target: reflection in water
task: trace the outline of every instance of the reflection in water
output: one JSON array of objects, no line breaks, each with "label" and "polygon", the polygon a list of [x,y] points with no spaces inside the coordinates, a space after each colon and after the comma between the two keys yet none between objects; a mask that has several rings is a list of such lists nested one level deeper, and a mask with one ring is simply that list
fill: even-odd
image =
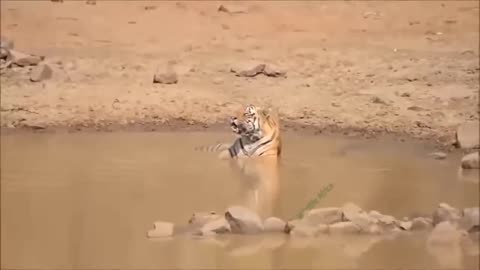
[{"label": "reflection in water", "polygon": [[278,161],[277,157],[258,157],[250,159],[242,159],[230,161],[233,171],[237,172],[237,179],[240,184],[240,198],[244,201],[239,203],[250,208],[259,214],[264,219],[275,215],[275,206],[278,205],[278,195],[280,182],[278,169]]},{"label": "reflection in water", "polygon": [[[284,152],[279,164],[271,164],[268,160],[243,164],[245,174],[208,153],[199,153],[192,150],[197,146],[231,139],[231,134],[169,133],[115,134],[23,135],[1,137],[1,267],[7,269],[29,268],[80,269],[169,269],[173,268],[196,269],[200,268],[295,269],[303,268],[330,269],[455,268],[476,269],[478,265],[478,241],[454,250],[426,249],[425,236],[399,237],[394,239],[351,237],[340,238],[324,236],[315,239],[282,235],[269,235],[246,237],[228,235],[205,239],[194,239],[183,236],[152,241],[146,240],[145,233],[156,219],[185,225],[193,212],[214,210],[221,213],[231,204],[243,204],[257,209],[263,217],[274,216],[286,219],[294,216],[327,185],[332,183],[335,187],[319,201],[318,207],[338,206],[352,200],[366,210],[374,209],[400,218],[414,212],[431,213],[438,203],[445,202],[457,207],[469,207],[479,204],[478,181],[462,181],[457,177],[460,155],[452,154],[445,160],[435,160],[427,155],[430,151],[416,145],[362,142],[362,147],[351,147],[352,140],[289,135],[285,137]],[[341,148],[343,155],[332,155]]]}]

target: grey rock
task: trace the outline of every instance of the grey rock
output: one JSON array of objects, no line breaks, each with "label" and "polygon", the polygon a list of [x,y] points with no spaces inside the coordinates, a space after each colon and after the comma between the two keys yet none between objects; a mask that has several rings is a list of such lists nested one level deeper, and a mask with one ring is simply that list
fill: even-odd
[{"label": "grey rock", "polygon": [[300,219],[296,219],[294,220],[288,221],[286,225],[285,226],[284,232],[288,234],[289,233],[294,229],[294,227],[301,223],[301,220]]},{"label": "grey rock", "polygon": [[49,65],[45,64],[44,64],[37,66],[31,71],[30,76],[30,81],[34,82],[38,82],[50,79],[52,76],[53,72]]},{"label": "grey rock", "polygon": [[224,80],[222,78],[218,77],[217,77],[212,80],[214,84],[223,84]]},{"label": "grey rock", "polygon": [[241,77],[253,77],[257,75],[262,73],[264,70],[266,65],[262,63],[260,63],[253,61],[249,61],[241,63],[234,67],[232,67],[230,71],[236,74],[236,76]]},{"label": "grey rock", "polygon": [[459,210],[452,207],[446,203],[440,203],[436,210],[434,211],[433,216],[432,215],[433,219],[432,225],[435,226],[439,223],[443,222],[444,221],[456,222],[460,219],[461,215]]},{"label": "grey rock", "polygon": [[371,223],[372,222],[378,225],[381,231],[382,232],[393,231],[398,228],[398,223],[399,223],[393,216],[387,215],[382,214],[376,211],[370,211],[368,215],[371,219]]},{"label": "grey rock", "polygon": [[319,229],[317,226],[310,226],[306,224],[302,223],[300,223],[296,225],[290,233],[290,235],[297,236],[301,236],[312,237],[316,235]]},{"label": "grey rock", "polygon": [[6,68],[8,68],[12,65],[12,61],[9,60],[7,61],[3,59],[0,59],[0,69],[2,70]]},{"label": "grey rock", "polygon": [[446,159],[447,155],[446,153],[442,152],[435,152],[431,153],[428,155],[438,160],[441,160]]},{"label": "grey rock", "polygon": [[9,56],[14,64],[15,64],[22,67],[27,66],[34,66],[39,64],[43,59],[43,57],[32,55],[27,54],[13,50],[10,50],[10,54]]},{"label": "grey rock", "polygon": [[407,108],[407,110],[416,111],[416,112],[425,111],[425,109],[421,107],[417,106],[411,106]]},{"label": "grey rock", "polygon": [[264,231],[267,232],[284,232],[285,228],[285,227],[287,223],[281,219],[274,217],[268,217],[264,222]]},{"label": "grey rock", "polygon": [[239,206],[233,206],[228,208],[224,215],[226,219],[230,225],[232,233],[249,234],[253,234],[257,233],[262,232],[264,228],[262,222],[260,218],[256,213],[245,207]]},{"label": "grey rock", "polygon": [[231,231],[230,226],[226,219],[222,217],[215,220],[209,222],[203,225],[200,230],[200,234],[204,236],[208,236],[210,235],[226,233]]},{"label": "grey rock", "polygon": [[148,231],[147,236],[150,238],[164,237],[168,237],[173,235],[174,228],[174,224],[169,222],[157,221],[158,222],[154,222],[154,229]]},{"label": "grey rock", "polygon": [[303,219],[303,221],[307,224],[312,225],[327,224],[331,224],[339,222],[343,221],[342,220],[342,211],[340,208],[330,207],[328,208],[320,208],[311,210],[307,213]]},{"label": "grey rock", "polygon": [[350,218],[359,213],[364,213],[363,209],[362,209],[358,206],[352,203],[346,203],[342,208],[342,212],[344,217],[346,220],[350,220]]},{"label": "grey rock", "polygon": [[432,222],[430,219],[422,217],[416,217],[410,222],[412,222],[410,230],[415,231],[428,230],[432,228]]},{"label": "grey rock", "polygon": [[175,84],[178,82],[178,78],[177,73],[171,70],[166,72],[158,73],[154,74],[153,83],[168,84]]},{"label": "grey rock", "polygon": [[462,214],[462,216],[459,223],[460,223],[461,227],[462,228],[468,231],[474,231],[476,227],[480,226],[480,208],[478,207],[473,207],[471,208],[467,208],[463,209]]},{"label": "grey rock", "polygon": [[447,221],[443,221],[438,223],[432,231],[429,236],[427,240],[427,244],[432,245],[442,245],[457,244],[461,241],[462,237],[466,235],[465,231],[458,230],[451,222]]},{"label": "grey rock", "polygon": [[405,231],[411,230],[413,223],[412,221],[403,221],[401,223],[400,221],[399,227],[403,230],[407,230]]},{"label": "grey rock", "polygon": [[333,224],[329,226],[329,230],[330,234],[345,234],[360,233],[362,229],[361,227],[350,221],[344,221],[346,222],[341,222]]},{"label": "grey rock", "polygon": [[263,73],[264,74],[267,76],[272,77],[285,77],[287,72],[283,69],[275,65],[271,64],[267,64],[264,68]]},{"label": "grey rock", "polygon": [[475,153],[471,153],[464,156],[461,161],[461,167],[464,169],[479,169],[480,167],[480,165],[479,152],[473,152]]},{"label": "grey rock", "polygon": [[377,222],[386,224],[388,225],[393,224],[397,221],[396,220],[393,216],[387,215],[382,214],[377,211],[370,211],[369,214],[370,217],[377,223]]},{"label": "grey rock", "polygon": [[316,226],[317,232],[318,233],[328,233],[329,231],[329,225],[324,224],[320,224]]},{"label": "grey rock", "polygon": [[368,234],[378,235],[383,233],[384,231],[384,229],[378,224],[370,224],[369,226],[364,232]]},{"label": "grey rock", "polygon": [[9,50],[5,48],[0,48],[0,59],[2,60],[6,60],[9,56]]},{"label": "grey rock", "polygon": [[372,223],[375,223],[375,220],[371,218],[368,214],[359,207],[356,205],[352,203],[346,203],[342,208],[343,216],[345,221],[351,221],[363,230],[368,231]]},{"label": "grey rock", "polygon": [[370,101],[373,103],[377,104],[388,105],[388,103],[384,100],[377,96],[372,96],[374,97],[371,97]]},{"label": "grey rock", "polygon": [[472,148],[479,148],[479,131],[480,125],[478,121],[470,121],[472,122],[467,122],[459,126],[456,133],[456,145],[461,148],[467,149]]},{"label": "grey rock", "polygon": [[222,4],[218,7],[217,11],[220,12],[225,12],[231,14],[239,14],[246,13],[248,12],[248,8],[237,5],[227,4]]},{"label": "grey rock", "polygon": [[201,227],[208,223],[218,219],[222,217],[222,216],[218,214],[214,211],[209,211],[211,212],[199,212],[193,213],[191,217],[188,221],[189,224],[195,227]]}]

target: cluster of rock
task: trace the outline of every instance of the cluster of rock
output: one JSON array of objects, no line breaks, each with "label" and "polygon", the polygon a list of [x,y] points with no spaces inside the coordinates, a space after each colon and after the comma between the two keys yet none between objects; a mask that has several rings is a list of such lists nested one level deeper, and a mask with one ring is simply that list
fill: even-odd
[{"label": "cluster of rock", "polygon": [[53,73],[52,69],[46,64],[41,62],[45,61],[43,56],[32,55],[20,52],[14,49],[14,42],[4,37],[0,38],[0,72],[3,73],[6,69],[14,67],[27,68],[35,67],[30,70],[30,81],[35,82],[39,82],[51,78]]},{"label": "cluster of rock", "polygon": [[[285,69],[281,68],[276,65],[252,60],[253,61],[248,61],[242,62],[231,67],[230,72],[235,74],[235,76],[240,77],[254,77],[261,74],[268,77],[286,77],[287,73]],[[179,79],[179,72],[175,69],[175,64],[173,61],[169,63],[168,62],[165,69],[157,69],[153,76],[153,83],[166,84],[174,84],[178,83]],[[188,72],[195,70],[193,68],[188,70]]]},{"label": "cluster of rock", "polygon": [[227,209],[222,216],[215,212],[199,213],[193,214],[186,227],[178,227],[168,222],[155,222],[153,230],[148,231],[148,237],[168,237],[178,233],[186,233],[196,236],[212,236],[218,234],[232,233],[239,234],[281,233],[293,236],[314,237],[323,234],[339,235],[350,234],[383,235],[399,232],[430,231],[428,241],[433,244],[446,244],[461,240],[463,236],[480,231],[479,207],[469,208],[458,210],[445,203],[441,203],[430,217],[415,217],[398,220],[392,216],[382,214],[377,211],[367,212],[351,202],[341,207],[320,208],[311,210],[302,218],[286,222],[279,218],[270,217],[263,221],[256,213],[242,206],[234,206]]},{"label": "cluster of rock", "polygon": [[478,121],[471,121],[463,124],[458,127],[456,134],[456,140],[455,145],[460,148],[467,152],[462,159],[461,162],[461,167],[464,169],[479,169],[480,167],[479,151],[478,150],[480,147],[480,125]]}]

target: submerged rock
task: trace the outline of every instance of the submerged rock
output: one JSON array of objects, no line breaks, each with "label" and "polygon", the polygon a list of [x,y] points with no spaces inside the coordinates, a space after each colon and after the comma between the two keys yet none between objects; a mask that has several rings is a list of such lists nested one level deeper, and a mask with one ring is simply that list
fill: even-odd
[{"label": "submerged rock", "polygon": [[158,222],[154,222],[154,229],[150,230],[146,233],[149,238],[168,237],[173,235],[174,228],[174,224],[169,222],[157,221]]},{"label": "submerged rock", "polygon": [[442,160],[447,158],[447,154],[443,152],[432,152],[434,153],[430,153],[429,156],[433,157],[433,158],[438,160]]},{"label": "submerged rock", "polygon": [[239,206],[233,206],[228,208],[225,214],[225,217],[229,224],[231,228],[232,233],[248,234],[252,234],[262,232],[264,228],[262,222],[260,218],[256,213],[245,207]]}]

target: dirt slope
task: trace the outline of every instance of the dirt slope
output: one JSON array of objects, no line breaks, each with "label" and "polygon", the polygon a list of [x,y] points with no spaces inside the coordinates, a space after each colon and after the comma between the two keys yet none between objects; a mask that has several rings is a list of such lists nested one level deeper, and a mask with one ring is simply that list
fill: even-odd
[{"label": "dirt slope", "polygon": [[[54,73],[51,79],[35,83],[29,80],[29,68],[3,69],[1,77],[1,123],[3,127],[38,126],[104,126],[108,123],[154,126],[177,120],[208,125],[224,121],[238,103],[250,103],[277,106],[285,123],[307,125],[325,129],[357,129],[361,132],[377,131],[404,132],[415,136],[437,138],[445,142],[451,139],[458,124],[479,118],[479,48],[479,1],[342,2],[338,1],[239,2],[229,9],[241,8],[242,13],[231,14],[217,10],[221,2],[97,1],[96,5],[88,5],[83,0],[59,3],[34,1],[1,1],[1,35],[14,41],[16,50],[44,56]],[[249,78],[235,76],[229,69],[249,59],[275,65],[287,71],[287,77],[269,77],[262,75]],[[156,70],[163,70],[168,63],[173,64],[179,79],[176,84],[153,84],[152,79]]]}]

